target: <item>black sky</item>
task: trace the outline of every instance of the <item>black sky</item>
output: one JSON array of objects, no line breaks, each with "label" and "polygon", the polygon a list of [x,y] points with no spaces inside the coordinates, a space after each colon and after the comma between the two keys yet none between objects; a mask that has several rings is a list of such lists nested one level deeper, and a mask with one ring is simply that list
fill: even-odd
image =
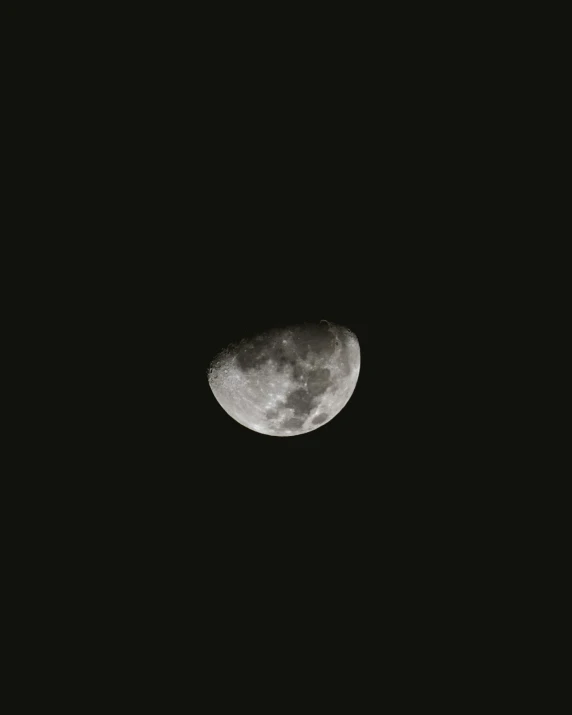
[{"label": "black sky", "polygon": [[[150,13],[150,30],[140,31],[143,10],[103,20],[104,32],[91,19],[68,32],[78,47],[63,50],[56,70],[40,57],[33,74],[46,72],[31,115],[30,146],[41,129],[42,153],[19,162],[45,195],[42,207],[31,197],[26,213],[41,220],[40,243],[62,275],[48,272],[49,293],[61,295],[62,309],[45,308],[50,339],[38,338],[38,364],[47,353],[60,370],[45,379],[55,394],[33,418],[46,424],[46,448],[31,439],[25,450],[41,459],[28,492],[49,523],[38,544],[57,527],[72,556],[64,567],[72,583],[63,602],[78,601],[79,568],[86,568],[85,591],[109,583],[108,594],[83,612],[78,623],[89,622],[108,601],[118,623],[104,649],[124,653],[114,645],[130,612],[140,641],[147,640],[151,616],[188,651],[202,627],[213,658],[198,650],[199,661],[216,663],[223,653],[240,665],[251,646],[270,664],[269,654],[291,638],[294,665],[308,652],[310,678],[316,666],[311,637],[347,658],[383,647],[391,625],[404,652],[435,663],[434,644],[443,642],[442,615],[451,613],[455,655],[466,624],[484,622],[482,602],[497,603],[497,584],[477,604],[464,606],[480,585],[479,566],[491,563],[482,545],[515,506],[510,493],[503,501],[496,472],[512,469],[482,447],[504,440],[502,401],[491,400],[487,368],[500,385],[512,367],[497,368],[499,340],[485,331],[492,270],[514,272],[512,261],[499,262],[499,225],[488,206],[503,202],[510,182],[499,170],[497,155],[505,144],[496,103],[488,111],[478,92],[489,93],[490,80],[474,81],[488,51],[480,34],[469,64],[463,64],[464,28],[454,28],[459,48],[448,52],[418,13],[409,8],[403,26],[358,19],[350,30],[344,9],[339,32],[326,27],[330,10],[313,21],[287,8],[294,27],[279,37],[283,19],[259,29],[259,10],[252,10],[251,39],[218,4],[211,22],[167,20],[161,28]],[[324,319],[350,328],[359,338],[362,361],[357,388],[345,408],[329,423],[306,435],[278,439],[249,430],[224,413],[211,391],[206,377],[211,359],[229,343],[271,327]],[[343,647],[343,629],[364,635],[364,646]],[[375,683],[383,671],[375,652],[369,664]],[[186,651],[179,661],[187,679],[192,671]],[[498,94],[505,95],[514,75],[511,69]],[[33,593],[50,592],[51,583],[39,582]],[[45,559],[50,565],[64,550],[58,546]],[[219,675],[215,690],[231,690]],[[498,336],[513,317],[507,310]],[[254,642],[256,626],[266,640]]]},{"label": "black sky", "polygon": [[[78,121],[82,163],[90,166],[91,184],[67,200],[78,235],[92,237],[93,252],[85,272],[95,276],[91,295],[98,324],[88,350],[94,367],[82,376],[91,408],[90,447],[79,451],[93,475],[93,488],[146,524],[143,531],[179,534],[170,539],[188,549],[196,533],[217,561],[251,529],[261,561],[275,563],[279,540],[310,564],[321,555],[307,556],[307,543],[326,553],[334,570],[344,542],[354,544],[344,558],[349,573],[361,557],[364,574],[368,545],[395,563],[399,550],[415,554],[427,534],[434,534],[460,487],[472,490],[478,469],[478,433],[465,417],[480,375],[467,365],[479,349],[473,308],[486,288],[473,289],[473,255],[483,248],[466,249],[479,229],[478,191],[460,177],[460,168],[475,163],[460,120],[447,124],[447,93],[431,92],[420,63],[405,82],[388,63],[381,79],[361,70],[346,74],[343,65],[310,73],[304,60],[277,69],[255,57],[248,71],[197,50],[199,60],[172,61],[168,72],[140,71],[140,85],[112,68],[113,99],[89,132]],[[251,431],[231,419],[214,399],[206,377],[211,359],[231,342],[275,326],[323,319],[349,327],[359,338],[362,354],[360,378],[350,402],[331,422],[306,435],[277,439]],[[325,547],[308,534],[325,534]],[[463,515],[468,507],[461,505],[453,513]],[[188,43],[172,50],[185,54]]]}]

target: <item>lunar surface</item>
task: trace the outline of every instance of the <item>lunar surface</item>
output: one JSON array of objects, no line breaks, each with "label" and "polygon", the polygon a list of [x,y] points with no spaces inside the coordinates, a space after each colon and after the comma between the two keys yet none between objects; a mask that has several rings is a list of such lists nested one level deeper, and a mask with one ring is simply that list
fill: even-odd
[{"label": "lunar surface", "polygon": [[264,434],[281,437],[300,435],[314,430],[328,422],[344,408],[354,391],[360,371],[360,347],[356,336],[348,329],[323,320],[318,324],[305,324],[267,332],[224,349],[213,361],[209,371],[209,384],[218,402],[230,416],[245,427]]}]

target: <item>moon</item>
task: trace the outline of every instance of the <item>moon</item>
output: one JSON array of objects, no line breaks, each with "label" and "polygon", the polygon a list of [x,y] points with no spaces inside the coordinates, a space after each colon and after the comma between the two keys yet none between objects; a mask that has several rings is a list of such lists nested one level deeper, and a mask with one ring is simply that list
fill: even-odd
[{"label": "moon", "polygon": [[345,407],[354,392],[360,371],[361,355],[358,339],[350,329],[325,321],[268,331],[230,346],[215,357],[210,366],[208,376],[209,384],[217,401],[231,417],[245,427],[263,434],[280,437],[296,436],[310,432],[329,422]]}]

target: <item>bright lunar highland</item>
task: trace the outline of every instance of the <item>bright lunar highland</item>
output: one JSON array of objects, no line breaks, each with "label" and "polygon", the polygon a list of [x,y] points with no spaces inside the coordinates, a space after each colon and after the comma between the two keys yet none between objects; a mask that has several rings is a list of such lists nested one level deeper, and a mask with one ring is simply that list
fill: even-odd
[{"label": "bright lunar highland", "polygon": [[269,331],[223,350],[212,362],[209,371],[209,384],[218,402],[230,416],[245,427],[264,434],[281,437],[300,435],[311,431],[328,422],[344,408],[354,391],[360,371],[360,347],[356,336],[348,329],[323,320],[318,324],[303,324]]}]

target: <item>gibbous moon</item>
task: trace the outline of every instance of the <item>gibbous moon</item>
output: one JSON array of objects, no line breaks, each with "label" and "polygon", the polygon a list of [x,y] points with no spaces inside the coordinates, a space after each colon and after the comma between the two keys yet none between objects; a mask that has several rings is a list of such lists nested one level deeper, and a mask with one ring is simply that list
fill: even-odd
[{"label": "gibbous moon", "polygon": [[300,435],[314,430],[328,422],[340,412],[353,394],[359,376],[361,355],[357,337],[348,329],[322,320],[319,324],[305,324],[267,332],[245,340],[222,351],[211,363],[208,380],[215,398],[230,416],[245,427],[264,434],[281,437]]}]

